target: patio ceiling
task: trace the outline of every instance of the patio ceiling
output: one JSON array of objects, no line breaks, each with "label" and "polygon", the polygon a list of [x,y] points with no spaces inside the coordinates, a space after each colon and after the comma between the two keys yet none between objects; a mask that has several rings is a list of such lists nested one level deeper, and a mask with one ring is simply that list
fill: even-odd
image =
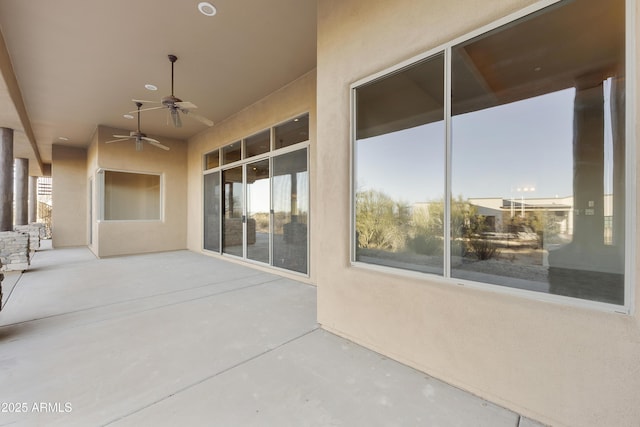
[{"label": "patio ceiling", "polygon": [[[211,0],[218,12],[214,17],[206,17],[197,10],[198,0],[112,0],[105,2],[78,0],[0,0],[0,28],[5,42],[0,41],[0,126],[14,129],[14,156],[30,158],[30,175],[42,175],[41,163],[51,163],[51,144],[87,147],[98,124],[135,131],[137,121],[124,118],[123,114],[136,109],[132,98],[156,101],[171,93],[171,69],[167,54],[179,56],[175,66],[175,95],[198,106],[194,112],[217,123],[316,67],[316,0]],[[177,129],[167,123],[166,110],[143,112],[142,132],[162,137],[186,139],[206,129],[205,125],[186,116],[182,127]],[[144,89],[147,82],[159,88],[155,92]]]}]

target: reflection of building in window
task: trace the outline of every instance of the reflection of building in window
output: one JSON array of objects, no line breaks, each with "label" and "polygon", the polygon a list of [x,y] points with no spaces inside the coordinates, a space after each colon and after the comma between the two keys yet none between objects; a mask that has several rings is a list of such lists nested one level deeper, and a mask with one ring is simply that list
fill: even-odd
[{"label": "reflection of building in window", "polygon": [[468,198],[469,203],[477,207],[477,214],[486,217],[491,217],[495,218],[493,229],[491,231],[497,232],[504,231],[508,231],[509,225],[515,217],[523,217],[541,216],[548,219],[548,223],[553,226],[554,230],[570,237],[573,232],[573,218],[571,214],[573,209],[573,196],[561,198],[535,198],[518,200],[498,198]]}]

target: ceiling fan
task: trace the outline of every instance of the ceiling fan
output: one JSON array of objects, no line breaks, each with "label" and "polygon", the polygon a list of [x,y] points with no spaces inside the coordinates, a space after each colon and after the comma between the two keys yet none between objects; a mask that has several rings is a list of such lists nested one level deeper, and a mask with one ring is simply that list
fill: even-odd
[{"label": "ceiling fan", "polygon": [[164,150],[169,150],[169,147],[163,145],[158,141],[152,138],[147,137],[146,135],[140,131],[140,114],[141,108],[143,104],[137,100],[136,104],[137,108],[137,131],[131,131],[129,136],[123,135],[114,135],[112,136],[119,139],[108,141],[106,141],[107,145],[109,143],[124,141],[129,140],[135,140],[136,151],[142,151],[143,147],[143,142],[146,142],[156,147],[160,148]]},{"label": "ceiling fan", "polygon": [[182,121],[180,115],[180,113],[193,118],[208,126],[213,126],[213,121],[192,112],[191,110],[198,108],[194,103],[183,101],[174,95],[174,65],[178,58],[175,55],[169,54],[168,57],[171,63],[171,95],[163,97],[160,102],[152,101],[147,101],[133,100],[134,102],[155,103],[160,103],[162,106],[148,108],[141,111],[146,111],[158,109],[167,108],[169,112],[169,117],[175,128],[178,128],[182,126]]}]

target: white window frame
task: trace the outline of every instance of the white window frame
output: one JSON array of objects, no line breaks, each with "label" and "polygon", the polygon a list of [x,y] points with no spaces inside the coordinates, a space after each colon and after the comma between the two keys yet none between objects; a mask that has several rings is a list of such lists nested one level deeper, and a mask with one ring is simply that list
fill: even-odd
[{"label": "white window frame", "polygon": [[[269,263],[252,260],[246,256],[246,248],[243,248],[243,257],[224,253],[221,243],[219,251],[214,251],[204,248],[204,212],[201,212],[201,227],[200,246],[202,251],[208,255],[232,258],[244,263],[251,264],[292,275],[307,278],[311,278],[311,234],[312,230],[311,195],[311,165],[310,161],[311,151],[311,142],[310,135],[311,123],[309,123],[309,133],[306,140],[281,148],[275,148],[274,136],[276,127],[306,115],[311,120],[310,111],[304,111],[256,132],[251,133],[247,136],[226,143],[213,150],[209,150],[202,155],[203,173],[201,200],[204,200],[204,175],[219,172],[222,186],[222,171],[236,167],[243,166],[243,214],[246,215],[247,199],[244,167],[249,164],[262,160],[269,159],[270,187],[269,204],[273,207],[273,192],[272,187],[273,159],[278,156],[299,150],[306,149],[307,169],[309,176],[305,190],[309,196],[309,201],[307,223],[307,243],[306,247],[307,261],[307,273],[302,273],[273,265],[272,242],[269,243]],[[268,152],[247,158],[244,157],[245,140],[250,137],[266,130],[270,130],[270,148]],[[242,153],[242,159],[224,165],[222,160],[223,154],[223,148],[238,141],[241,141]],[[219,150],[220,161],[218,167],[206,169],[206,155]],[[270,233],[273,233],[273,216],[270,220]],[[222,236],[222,211],[220,217],[220,236]],[[246,238],[246,227],[243,227],[243,243]]]},{"label": "white window frame", "polygon": [[[636,66],[637,56],[635,35],[636,31],[636,0],[625,0],[625,73],[626,77],[625,98],[625,231],[624,305],[620,305],[533,291],[450,277],[451,269],[451,257],[449,249],[444,251],[444,276],[367,263],[356,260],[355,221],[355,188],[357,172],[356,167],[356,90],[363,85],[385,77],[425,59],[444,52],[445,64],[444,98],[445,102],[445,195],[451,195],[451,172],[452,166],[451,145],[451,52],[453,47],[564,0],[542,0],[448,42],[350,84],[350,238],[350,263],[352,267],[378,271],[400,277],[417,278],[434,282],[463,286],[540,301],[628,315],[635,314],[635,303],[637,223],[636,212],[636,119]],[[445,196],[444,214],[446,219],[444,227],[445,235],[450,235],[450,225],[451,197]]]},{"label": "white window frame", "polygon": [[[98,207],[97,205],[97,215],[94,213],[97,217],[97,222],[114,223],[127,223],[131,222],[144,223],[154,222],[159,223],[164,222],[165,208],[165,177],[164,173],[144,171],[139,171],[105,168],[101,168],[96,171],[95,181],[96,186]],[[160,182],[160,188],[159,219],[137,219],[117,220],[105,219],[105,172],[115,172],[159,176]]]}]

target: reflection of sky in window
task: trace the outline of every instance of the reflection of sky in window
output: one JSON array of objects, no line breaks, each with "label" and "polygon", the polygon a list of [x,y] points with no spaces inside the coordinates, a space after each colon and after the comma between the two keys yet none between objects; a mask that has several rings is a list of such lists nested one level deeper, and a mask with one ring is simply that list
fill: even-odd
[{"label": "reflection of sky in window", "polygon": [[572,194],[572,153],[574,88],[457,116],[452,118],[452,194],[467,197],[507,197],[524,195],[517,192],[517,188],[536,188],[528,197],[564,197]]},{"label": "reflection of sky in window", "polygon": [[[253,182],[248,188],[248,205],[247,209],[249,213],[269,212],[270,194],[268,178]],[[288,175],[273,176],[273,187],[274,191],[273,198],[273,206],[274,212],[287,212],[291,210],[291,177]],[[297,193],[296,197],[298,213],[306,213],[308,209],[308,172],[296,172],[297,184]]]},{"label": "reflection of sky in window", "polygon": [[262,179],[254,182],[247,186],[248,191],[247,210],[250,215],[255,213],[264,212],[269,212],[269,179]]},{"label": "reflection of sky in window", "polygon": [[[289,212],[291,209],[291,178],[287,175],[273,177],[273,206],[274,212]],[[298,172],[296,175],[297,185],[296,204],[299,214],[308,212],[308,172]]]},{"label": "reflection of sky in window", "polygon": [[395,199],[410,203],[442,199],[444,192],[444,125],[442,121],[369,138],[357,141],[357,191],[378,190]]},{"label": "reflection of sky in window", "polygon": [[[527,197],[564,197],[572,194],[573,165],[572,154],[574,88],[452,117],[452,191],[454,196],[475,197],[519,197],[518,188],[532,187],[536,190]],[[441,199],[444,192],[444,125],[438,122],[357,141],[356,154],[357,191],[374,189],[383,192],[395,198],[409,203]]]}]

